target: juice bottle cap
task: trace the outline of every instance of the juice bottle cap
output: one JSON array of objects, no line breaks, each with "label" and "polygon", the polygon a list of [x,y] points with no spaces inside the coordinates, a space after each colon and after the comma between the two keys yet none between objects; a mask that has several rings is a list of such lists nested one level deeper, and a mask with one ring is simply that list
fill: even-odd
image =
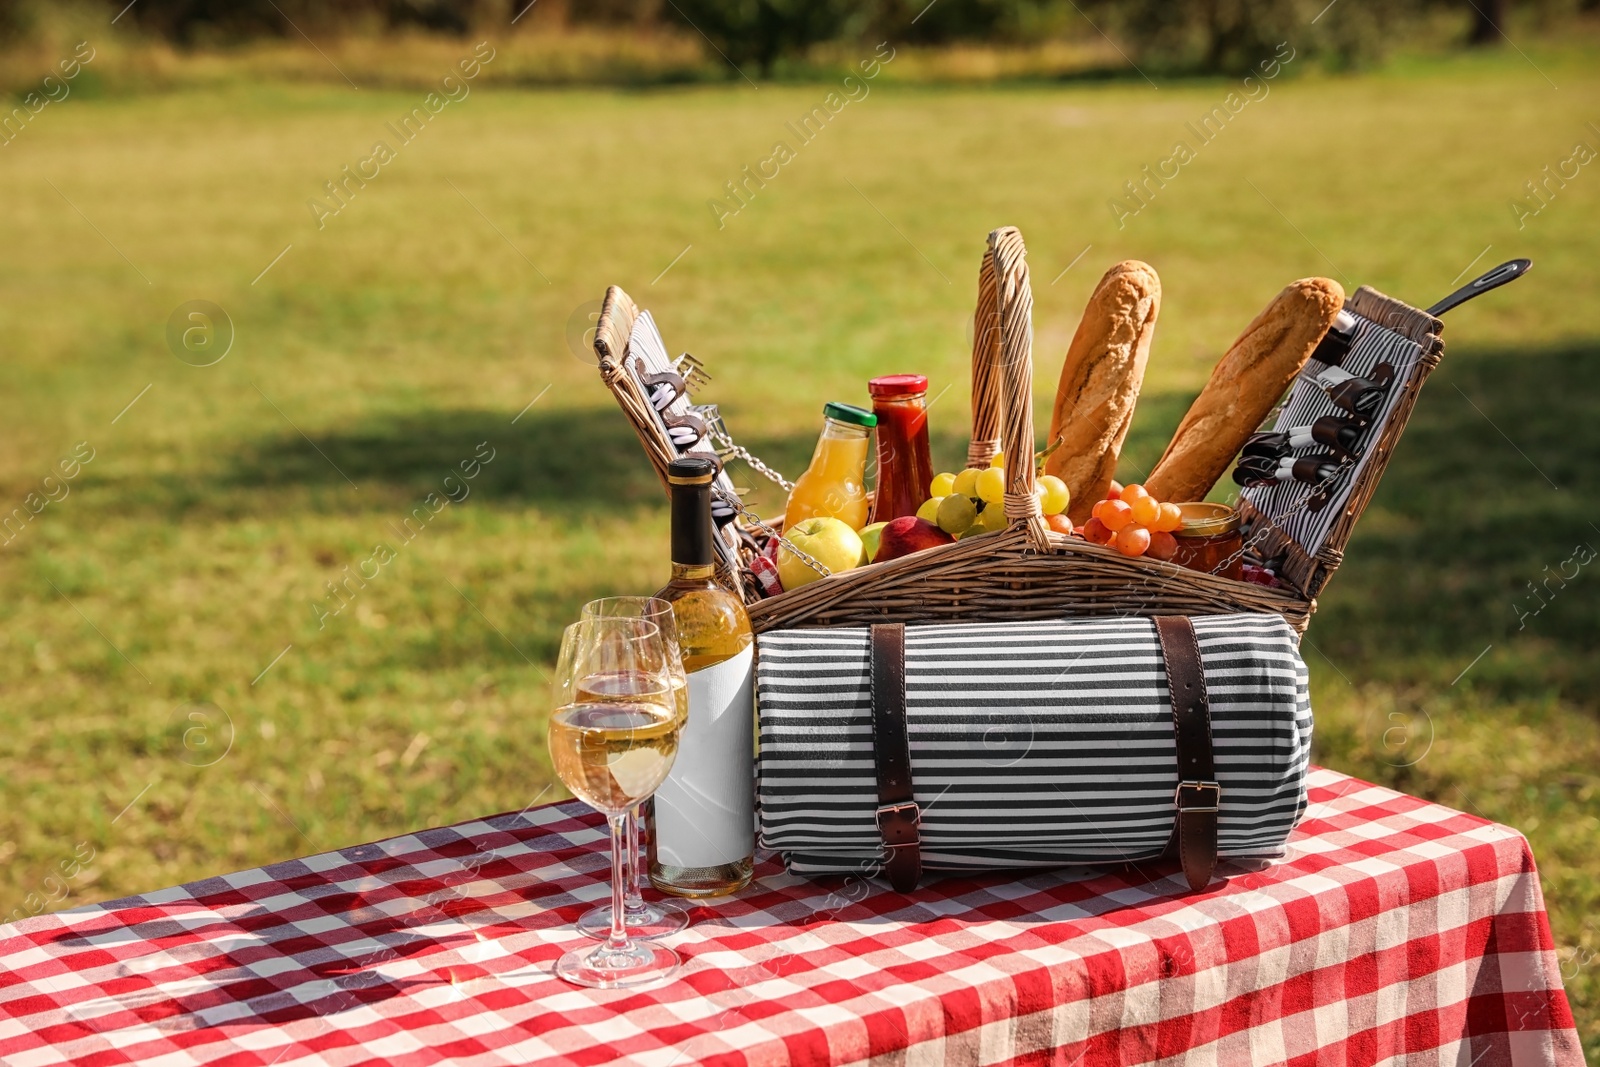
[{"label": "juice bottle cap", "polygon": [[855,406],[836,402],[825,403],[823,413],[826,418],[849,424],[870,428],[875,426],[878,420],[876,414]]},{"label": "juice bottle cap", "polygon": [[928,380],[926,376],[917,374],[895,374],[874,378],[869,381],[869,394],[874,397],[882,397],[927,392]]}]

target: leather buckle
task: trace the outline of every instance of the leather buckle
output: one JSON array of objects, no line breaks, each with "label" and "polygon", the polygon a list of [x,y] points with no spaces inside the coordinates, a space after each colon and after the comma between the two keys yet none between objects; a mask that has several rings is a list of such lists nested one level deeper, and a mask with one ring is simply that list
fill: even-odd
[{"label": "leather buckle", "polygon": [[881,805],[876,810],[876,820],[883,842],[891,848],[919,845],[920,841],[920,809],[915,800]]},{"label": "leather buckle", "polygon": [[[1218,783],[1209,781],[1180,780],[1175,795],[1175,805],[1180,812],[1218,812],[1220,804],[1220,787]],[[1210,802],[1206,805],[1207,794]]]}]

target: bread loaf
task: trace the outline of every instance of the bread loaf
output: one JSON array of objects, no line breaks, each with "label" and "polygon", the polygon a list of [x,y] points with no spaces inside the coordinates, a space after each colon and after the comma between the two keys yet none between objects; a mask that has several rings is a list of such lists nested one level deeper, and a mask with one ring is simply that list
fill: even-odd
[{"label": "bread loaf", "polygon": [[1185,416],[1145,486],[1159,500],[1177,502],[1201,501],[1228,467],[1250,435],[1282,397],[1344,305],[1344,291],[1338,282],[1325,278],[1308,278],[1291,283],[1255,318],[1218,363],[1206,385]]},{"label": "bread loaf", "polygon": [[1090,298],[1068,350],[1053,407],[1047,447],[1063,441],[1046,459],[1046,472],[1060,477],[1070,490],[1069,517],[1077,524],[1087,520],[1091,507],[1106,496],[1129,427],[1144,374],[1161,300],[1161,286],[1156,270],[1141,261],[1131,260],[1114,265],[1102,278]]}]

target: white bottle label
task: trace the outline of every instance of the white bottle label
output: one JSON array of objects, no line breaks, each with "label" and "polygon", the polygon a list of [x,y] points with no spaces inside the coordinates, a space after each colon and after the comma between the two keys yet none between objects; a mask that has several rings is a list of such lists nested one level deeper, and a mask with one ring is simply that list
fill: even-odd
[{"label": "white bottle label", "polygon": [[753,723],[754,711],[752,673],[754,646],[731,658],[688,675],[689,714],[670,775],[653,796],[657,862],[667,866],[685,868],[713,867],[739,862],[752,856],[754,849]]}]

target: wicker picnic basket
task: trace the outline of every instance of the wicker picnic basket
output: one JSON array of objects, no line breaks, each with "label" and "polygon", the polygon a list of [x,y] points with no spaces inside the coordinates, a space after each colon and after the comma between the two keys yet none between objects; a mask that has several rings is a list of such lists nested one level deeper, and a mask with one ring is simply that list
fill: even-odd
[{"label": "wicker picnic basket", "polygon": [[[1086,616],[1212,615],[1244,612],[1279,614],[1302,633],[1316,607],[1315,598],[1342,559],[1344,547],[1388,462],[1423,381],[1441,357],[1440,320],[1362,286],[1345,307],[1418,345],[1422,354],[1401,386],[1400,404],[1360,470],[1341,514],[1315,554],[1308,554],[1273,519],[1245,505],[1241,507],[1251,557],[1282,560],[1283,586],[1270,587],[1197,571],[1147,557],[1129,558],[1109,547],[1054,532],[1043,522],[1035,495],[1035,440],[1032,410],[1032,297],[1023,238],[1014,226],[993,230],[981,265],[972,362],[972,434],[967,466],[986,466],[1002,448],[1005,456],[1007,529],[840,573],[763,600],[752,582],[728,576],[745,597],[754,630],[860,625],[878,622],[999,621]],[[631,374],[624,373],[628,339],[639,310],[621,289],[613,286],[605,297],[594,342],[602,377],[617,397],[665,485],[665,467],[678,453],[650,416],[649,403]]]}]

